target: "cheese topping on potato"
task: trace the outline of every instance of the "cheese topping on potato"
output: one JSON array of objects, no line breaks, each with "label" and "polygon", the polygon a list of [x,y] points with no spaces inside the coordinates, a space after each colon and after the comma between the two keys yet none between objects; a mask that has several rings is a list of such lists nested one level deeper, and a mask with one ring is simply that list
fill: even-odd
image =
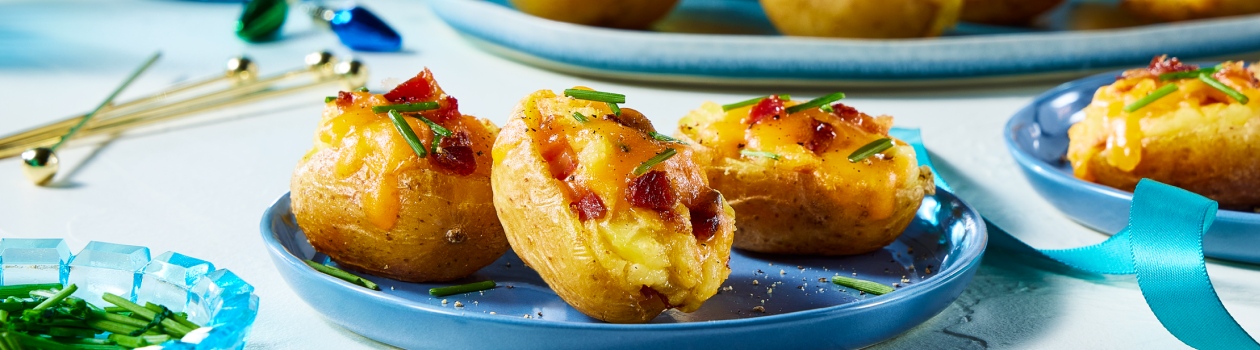
[{"label": "cheese topping on potato", "polygon": [[[428,69],[386,94],[375,94],[365,91],[343,92],[327,103],[315,141],[315,146],[303,159],[308,159],[318,152],[329,149],[337,153],[336,174],[345,181],[366,180],[372,184],[373,190],[360,193],[358,199],[368,220],[380,230],[390,230],[396,223],[401,206],[397,174],[414,169],[433,169],[452,175],[489,177],[491,162],[489,154],[497,128],[477,118],[459,114],[456,99],[445,94],[433,79]],[[452,131],[453,136],[443,138],[434,152],[433,144],[434,134],[428,124],[417,118],[405,118],[419,139],[431,152],[424,158],[419,158],[395,127],[386,113],[375,113],[371,107],[427,101],[439,102],[439,109],[416,113]]]}]

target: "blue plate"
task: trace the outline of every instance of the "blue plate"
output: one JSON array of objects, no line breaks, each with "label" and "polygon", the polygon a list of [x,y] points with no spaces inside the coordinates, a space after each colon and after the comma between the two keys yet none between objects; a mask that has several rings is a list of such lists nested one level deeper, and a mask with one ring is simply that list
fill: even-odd
[{"label": "blue plate", "polygon": [[[531,64],[572,74],[640,81],[751,85],[854,86],[882,86],[1001,82],[1034,79],[1065,79],[1097,71],[1145,63],[1155,56],[1164,53],[1184,58],[1208,57],[1260,50],[1260,17],[1251,16],[1151,25],[1121,29],[1081,31],[1035,30],[961,24],[952,36],[923,39],[879,40],[790,37],[776,35],[756,0],[684,0],[670,17],[657,25],[657,29],[674,32],[618,30],[562,23],[530,16],[514,10],[504,1],[441,0],[428,2],[437,15],[470,40],[491,52]],[[1069,16],[1049,16],[1063,23]],[[738,34],[700,34],[707,32]]]},{"label": "blue plate", "polygon": [[[1067,128],[1085,117],[1081,111],[1091,102],[1095,91],[1100,87],[1113,83],[1122,70],[1097,75],[1063,84],[1039,96],[1029,105],[1018,111],[1006,125],[1005,138],[1009,150],[1034,188],[1048,201],[1072,219],[1096,230],[1111,234],[1121,231],[1127,224],[1132,197],[1131,193],[1074,178],[1069,162],[1064,161],[1068,146]],[[1236,211],[1220,210],[1212,227],[1204,238],[1204,254],[1210,257],[1252,263],[1260,263],[1260,214]]]},{"label": "blue plate", "polygon": [[[732,272],[721,291],[695,313],[666,312],[648,324],[613,324],[596,321],[568,306],[512,252],[467,279],[452,284],[491,279],[500,287],[482,292],[436,298],[426,294],[429,288],[450,284],[407,283],[373,276],[363,276],[381,285],[382,291],[371,291],[312,270],[301,259],[326,260],[313,250],[291,216],[289,195],[284,195],[264,213],[261,226],[262,237],[279,272],[302,299],[334,322],[364,336],[399,347],[457,349],[480,348],[649,348],[860,348],[891,338],[936,315],[960,295],[975,273],[987,241],[985,226],[978,213],[948,192],[938,188],[936,196],[925,198],[917,217],[898,240],[880,251],[858,256],[833,258],[773,256],[734,251],[729,262]],[[881,296],[866,295],[819,280],[838,274],[902,286],[897,291]],[[754,306],[763,306],[764,312],[754,311]]]}]

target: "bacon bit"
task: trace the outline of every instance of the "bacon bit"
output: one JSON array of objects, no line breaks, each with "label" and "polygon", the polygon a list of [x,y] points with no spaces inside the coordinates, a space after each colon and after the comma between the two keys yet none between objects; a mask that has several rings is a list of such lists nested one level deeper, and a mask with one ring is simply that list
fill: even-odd
[{"label": "bacon bit", "polygon": [[887,135],[890,128],[890,121],[881,120],[859,111],[852,107],[839,103],[833,105],[834,114],[843,121],[860,128],[870,133],[875,134]]},{"label": "bacon bit", "polygon": [[652,306],[663,305],[665,309],[671,309],[675,307],[675,305],[671,305],[667,297],[667,296],[652,288],[647,286],[641,286],[640,293],[647,299],[640,302],[640,305],[650,308]]},{"label": "bacon bit", "polygon": [[568,143],[566,138],[560,134],[553,134],[541,141],[540,148],[541,155],[548,164],[551,173],[555,179],[563,180],[569,177],[576,169],[578,165],[576,153]]},{"label": "bacon bit", "polygon": [[721,220],[719,214],[722,210],[720,193],[711,189],[703,195],[704,199],[698,198],[699,205],[692,207],[688,207],[689,211],[693,234],[697,240],[702,241],[708,240],[715,235],[720,228]]},{"label": "bacon bit", "polygon": [[463,115],[458,110],[458,100],[454,97],[448,95],[444,95],[438,100],[439,104],[439,109],[431,112],[427,111],[425,112],[433,114],[430,118],[436,122],[437,121],[452,120],[458,118]]},{"label": "bacon bit", "polygon": [[812,152],[819,153],[826,150],[837,135],[834,127],[827,123],[816,120],[811,120],[813,132],[811,138],[804,146]]},{"label": "bacon bit", "polygon": [[628,189],[628,201],[634,206],[660,211],[666,211],[674,207],[677,202],[677,198],[672,187],[669,179],[663,171],[654,170],[634,179]]},{"label": "bacon bit", "polygon": [[606,214],[607,209],[603,202],[597,194],[583,188],[582,191],[586,193],[577,201],[570,204],[570,209],[577,213],[581,221],[586,221],[592,219],[597,219],[602,217]]},{"label": "bacon bit", "polygon": [[397,86],[392,90],[383,96],[392,103],[405,103],[431,101],[442,93],[441,89],[437,85],[430,71],[426,68],[414,77]]},{"label": "bacon bit", "polygon": [[767,117],[771,117],[781,115],[785,112],[785,107],[782,100],[776,95],[770,95],[770,96],[760,101],[751,108],[749,114],[746,124],[753,125]]},{"label": "bacon bit", "polygon": [[1174,57],[1169,59],[1167,55],[1163,55],[1153,58],[1148,67],[1150,74],[1157,76],[1163,74],[1176,72],[1191,71],[1199,69],[1198,65],[1188,64],[1184,64]]},{"label": "bacon bit", "polygon": [[471,141],[466,132],[460,131],[453,135],[442,139],[432,161],[440,168],[447,170],[457,175],[466,176],[475,172],[477,166]]},{"label": "bacon bit", "polygon": [[1260,80],[1243,66],[1243,62],[1228,62],[1223,65],[1222,69],[1218,70],[1213,77],[1226,84],[1236,89],[1241,89],[1245,87],[1237,86],[1237,82],[1243,82],[1252,88],[1260,87]]},{"label": "bacon bit", "polygon": [[354,99],[354,94],[350,92],[346,91],[339,91],[336,101],[335,101],[337,105],[342,107],[350,105]]}]

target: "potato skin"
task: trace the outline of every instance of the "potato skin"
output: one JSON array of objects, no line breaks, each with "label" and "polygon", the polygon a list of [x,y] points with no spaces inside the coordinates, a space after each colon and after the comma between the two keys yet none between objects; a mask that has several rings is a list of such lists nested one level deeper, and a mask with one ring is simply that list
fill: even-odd
[{"label": "potato skin", "polygon": [[[901,142],[883,153],[889,157],[851,163],[845,158],[855,149],[884,134],[862,130],[815,109],[760,122],[751,127],[739,120],[750,114],[747,107],[724,112],[717,104],[707,103],[680,121],[679,138],[706,148],[704,152],[699,152],[697,162],[706,165],[712,186],[725,194],[739,217],[734,244],[736,248],[766,253],[833,256],[859,254],[877,250],[895,240],[913,220],[924,195],[934,193],[935,187],[930,168],[917,166],[913,147]],[[795,133],[796,124],[814,117],[834,125],[837,135],[832,145],[818,154],[801,146],[809,143],[807,134]],[[740,155],[742,150],[769,151],[779,155],[780,160]],[[892,184],[880,181],[893,178]],[[868,126],[875,119],[865,119]]]},{"label": "potato skin", "polygon": [[[394,103],[382,96],[364,92],[341,92],[336,101],[328,102],[312,149],[298,164],[291,179],[292,211],[312,246],[346,268],[409,282],[434,282],[460,279],[493,262],[507,250],[508,244],[494,209],[489,178],[491,162],[489,152],[498,128],[484,120],[459,114],[452,102],[450,110],[430,111],[428,116],[470,142],[471,149],[462,153],[475,162],[477,168],[466,174],[438,165],[435,152],[422,159],[412,150],[387,116],[372,112],[370,107]],[[433,134],[427,125],[411,117],[404,117],[424,144],[431,145]],[[445,109],[447,101],[427,70],[412,81],[431,84]],[[450,145],[450,156],[461,145]]]},{"label": "potato skin", "polygon": [[1064,0],[965,0],[960,17],[962,21],[1001,25],[1018,25],[1027,24],[1030,20],[1062,3]]},{"label": "potato skin", "polygon": [[[1218,201],[1222,208],[1249,211],[1260,207],[1260,165],[1255,156],[1260,148],[1260,107],[1253,102],[1260,98],[1254,65],[1251,71],[1245,70],[1241,62],[1227,62],[1215,78],[1251,99],[1249,104],[1240,103],[1196,79],[1161,81],[1153,71],[1165,67],[1198,68],[1158,58],[1149,68],[1130,70],[1113,84],[1099,88],[1090,105],[1084,109],[1086,118],[1069,128],[1069,150],[1067,156],[1078,178],[1127,191],[1133,191],[1139,179],[1148,178],[1185,189]],[[1168,84],[1176,84],[1179,90],[1132,113],[1123,113],[1120,107],[1147,95],[1150,91]]]},{"label": "potato skin", "polygon": [[1260,2],[1252,0],[1124,0],[1120,7],[1137,16],[1148,19],[1167,22],[1251,14],[1260,12]]},{"label": "potato skin", "polygon": [[[596,119],[605,104],[557,97],[550,91],[543,90],[527,96],[517,108],[495,143],[492,179],[495,206],[514,251],[564,300],[576,309],[593,318],[616,323],[645,323],[671,307],[688,313],[698,309],[703,301],[714,295],[731,270],[727,267],[734,228],[734,211],[720,196],[719,225],[712,237],[703,242],[691,237],[689,224],[678,227],[649,211],[626,207],[625,202],[605,195],[610,210],[603,219],[582,220],[572,210],[562,182],[553,176],[539,146],[540,119],[549,116],[571,118],[573,108],[585,108],[583,114]],[[621,255],[620,250],[633,249],[644,244],[620,245],[613,242],[621,235],[638,232],[650,239],[636,242],[663,246],[663,254],[650,254],[656,262],[663,258],[670,266],[660,267],[645,266]],[[703,172],[682,154],[690,151],[682,148],[679,155],[658,167],[670,173],[676,183],[703,180]],[[667,282],[650,286],[637,281],[634,275],[638,272],[667,275]],[[682,179],[678,176],[688,165],[691,179]],[[644,293],[649,286],[660,294]],[[623,113],[632,113],[631,109],[623,107]],[[645,138],[636,132],[630,137]],[[622,181],[604,178],[597,181]],[[676,215],[688,215],[684,210]],[[705,184],[692,182],[696,187]],[[660,296],[665,296],[670,306]]]},{"label": "potato skin", "polygon": [[802,36],[881,39],[929,37],[939,36],[957,22],[962,6],[962,0],[884,0],[880,1],[864,0],[760,0],[763,8],[774,26],[785,35]]},{"label": "potato skin", "polygon": [[548,19],[577,24],[626,29],[643,29],[662,18],[672,10],[679,0],[512,0],[511,3],[519,10],[525,13]]}]

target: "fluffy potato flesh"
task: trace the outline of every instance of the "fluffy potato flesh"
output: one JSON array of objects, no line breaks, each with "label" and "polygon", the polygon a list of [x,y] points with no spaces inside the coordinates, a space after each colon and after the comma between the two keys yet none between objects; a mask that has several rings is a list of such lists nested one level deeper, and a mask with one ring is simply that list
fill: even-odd
[{"label": "fluffy potato flesh", "polygon": [[835,37],[880,39],[930,37],[938,36],[955,24],[962,8],[962,0],[760,0],[762,7],[774,26],[783,34],[797,36]]},{"label": "fluffy potato flesh", "polygon": [[[1254,66],[1248,71],[1241,62],[1226,62],[1218,72],[1210,75],[1225,85],[1248,97],[1250,103],[1244,104],[1199,79],[1161,80],[1160,74],[1190,71],[1200,67],[1161,57],[1155,59],[1148,68],[1129,70],[1114,83],[1097,90],[1091,103],[1084,109],[1085,119],[1070,127],[1067,159],[1071,162],[1076,177],[1131,192],[1141,178],[1148,178],[1183,188],[1218,201],[1223,208],[1249,210],[1260,206],[1260,163],[1255,158],[1260,152],[1260,91]],[[1177,91],[1133,112],[1125,112],[1124,107],[1167,85],[1176,85]]]},{"label": "fluffy potato flesh", "polygon": [[724,193],[739,216],[734,247],[758,252],[821,255],[848,255],[873,251],[891,243],[911,221],[925,194],[934,193],[934,184],[929,168],[917,166],[913,147],[897,140],[892,148],[854,163],[849,161],[848,156],[862,146],[888,136],[892,117],[872,117],[842,104],[835,104],[829,113],[814,107],[788,115],[784,107],[795,105],[773,96],[756,104],[726,111],[715,103],[706,103],[680,120],[680,136],[705,150],[697,153],[697,162],[705,165],[713,187]]},{"label": "fluffy potato flesh", "polygon": [[536,16],[553,20],[578,24],[617,28],[636,29],[643,29],[668,14],[679,0],[512,0],[511,3],[520,11]]},{"label": "fluffy potato flesh", "polygon": [[[489,179],[491,163],[490,150],[498,129],[486,120],[460,114],[453,99],[440,90],[429,71],[425,71],[384,96],[367,92],[340,92],[337,98],[327,103],[312,148],[300,161],[291,180],[292,211],[313,247],[347,268],[406,281],[447,281],[464,277],[492,262],[504,253],[508,246],[494,209]],[[419,114],[451,131],[453,135],[434,143],[435,134],[428,124],[413,116],[403,117],[429,151],[423,159],[410,146],[385,113],[375,113],[371,107],[418,101],[438,101],[441,108]]]},{"label": "fluffy potato flesh", "polygon": [[[646,322],[670,307],[690,313],[714,294],[730,272],[727,265],[734,228],[734,212],[719,193],[709,187],[703,170],[692,161],[691,151],[686,145],[653,139],[651,123],[634,109],[622,108],[620,117],[614,115],[606,103],[574,99],[543,90],[523,98],[494,145],[492,177],[495,205],[513,249],[561,298],[586,315],[609,322],[625,323]],[[671,148],[678,154],[637,174],[637,168]],[[573,114],[580,113],[587,121],[579,121]]]}]

